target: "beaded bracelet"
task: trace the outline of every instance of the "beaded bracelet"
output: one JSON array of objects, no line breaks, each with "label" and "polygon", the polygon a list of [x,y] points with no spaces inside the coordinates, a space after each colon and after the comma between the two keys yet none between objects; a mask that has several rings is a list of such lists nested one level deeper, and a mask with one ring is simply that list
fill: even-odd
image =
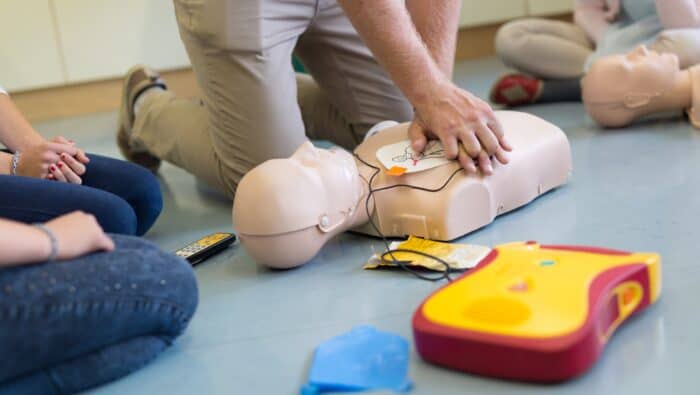
[{"label": "beaded bracelet", "polygon": [[53,231],[51,230],[43,224],[37,223],[32,225],[42,231],[49,238],[51,247],[50,248],[50,253],[47,259],[48,262],[54,261],[56,259],[58,252],[58,241]]},{"label": "beaded bracelet", "polygon": [[17,174],[17,169],[21,155],[21,151],[17,151],[13,154],[11,164],[11,175],[16,176]]}]

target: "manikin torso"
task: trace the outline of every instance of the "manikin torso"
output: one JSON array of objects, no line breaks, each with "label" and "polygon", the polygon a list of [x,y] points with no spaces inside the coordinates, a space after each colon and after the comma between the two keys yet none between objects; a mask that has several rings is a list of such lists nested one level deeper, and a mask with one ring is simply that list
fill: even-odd
[{"label": "manikin torso", "polygon": [[[403,187],[377,192],[372,196],[377,208],[373,212],[374,222],[385,236],[400,237],[411,235],[434,240],[447,241],[455,239],[490,223],[497,216],[522,206],[541,194],[565,183],[571,170],[571,159],[568,141],[563,132],[551,124],[541,119],[525,113],[504,111],[496,113],[514,150],[510,155],[510,163],[506,165],[494,164],[494,175],[487,177],[468,175],[461,171],[441,192],[429,192]],[[398,184],[408,184],[430,189],[440,188],[460,166],[456,161],[430,170],[396,177],[386,174],[376,156],[376,151],[384,146],[406,139],[406,124],[395,128],[385,130],[369,138],[354,151],[357,156],[374,166],[382,168],[373,181],[372,188],[376,189]],[[360,174],[367,184],[376,170],[357,161]],[[372,235],[376,233],[368,223],[353,230]]]},{"label": "manikin torso", "polygon": [[[327,241],[339,233],[350,229],[369,234],[376,233],[369,225],[365,205],[369,190],[369,180],[377,170],[361,162],[366,162],[381,169],[372,183],[372,189],[404,184],[430,189],[441,187],[460,166],[455,162],[420,172],[394,176],[388,175],[376,157],[379,148],[407,139],[407,123],[378,132],[358,146],[355,152],[361,161],[346,152],[323,150],[306,143],[290,158],[267,161],[247,174],[241,182],[237,191],[233,210],[234,225],[246,250],[258,263],[272,267],[282,268],[298,266],[312,259]],[[569,143],[563,132],[554,125],[529,114],[505,111],[496,113],[513,148],[508,165],[495,165],[493,175],[487,177],[468,175],[461,171],[439,192],[430,192],[401,187],[375,192],[370,202],[370,211],[376,224],[385,236],[400,236],[413,235],[436,240],[452,240],[490,223],[496,216],[522,206],[542,194],[567,182],[572,166]]]}]

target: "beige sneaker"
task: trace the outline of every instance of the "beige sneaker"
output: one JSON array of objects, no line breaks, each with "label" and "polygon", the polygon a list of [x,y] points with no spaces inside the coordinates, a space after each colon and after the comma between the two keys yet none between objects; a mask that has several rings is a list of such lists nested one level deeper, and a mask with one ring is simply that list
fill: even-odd
[{"label": "beige sneaker", "polygon": [[164,82],[156,71],[146,66],[138,65],[131,68],[124,77],[119,121],[120,125],[117,134],[117,143],[123,156],[128,160],[132,162],[140,165],[156,173],[162,161],[151,154],[147,150],[134,147],[130,142],[130,138],[134,120],[134,104],[138,96],[147,89],[156,86],[167,89]]}]

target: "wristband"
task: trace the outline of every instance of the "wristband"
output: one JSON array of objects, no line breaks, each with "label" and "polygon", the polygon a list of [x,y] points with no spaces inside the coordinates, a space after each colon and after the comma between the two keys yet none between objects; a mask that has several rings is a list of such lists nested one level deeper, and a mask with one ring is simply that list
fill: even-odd
[{"label": "wristband", "polygon": [[21,155],[21,151],[17,151],[13,154],[11,162],[11,175],[16,176],[17,174],[17,169]]},{"label": "wristband", "polygon": [[48,262],[54,261],[56,259],[58,252],[58,241],[53,231],[52,231],[47,227],[44,224],[38,223],[32,225],[42,231],[49,238],[51,246],[49,257],[47,259]]}]

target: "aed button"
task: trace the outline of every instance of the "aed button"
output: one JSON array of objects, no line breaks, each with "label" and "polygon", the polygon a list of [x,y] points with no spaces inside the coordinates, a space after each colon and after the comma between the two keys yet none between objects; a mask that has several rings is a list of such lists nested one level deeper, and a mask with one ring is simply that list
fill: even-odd
[{"label": "aed button", "polygon": [[539,262],[539,266],[544,267],[548,267],[553,266],[557,263],[553,260],[543,260]]},{"label": "aed button", "polygon": [[513,292],[527,292],[529,289],[527,282],[523,281],[519,281],[509,287],[508,289]]},{"label": "aed button", "polygon": [[519,279],[512,283],[508,286],[508,290],[512,292],[519,293],[523,293],[531,291],[534,286],[534,281],[531,277],[527,277],[522,279]]}]

